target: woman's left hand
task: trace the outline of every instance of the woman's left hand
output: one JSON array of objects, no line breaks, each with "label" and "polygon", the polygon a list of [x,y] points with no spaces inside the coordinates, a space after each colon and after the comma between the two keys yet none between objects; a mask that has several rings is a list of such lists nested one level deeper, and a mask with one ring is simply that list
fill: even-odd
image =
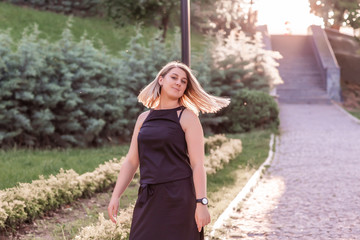
[{"label": "woman's left hand", "polygon": [[210,220],[210,215],[208,209],[206,205],[203,205],[199,203],[197,203],[195,214],[195,218],[197,226],[199,232],[201,232],[202,227],[210,223],[211,219]]}]

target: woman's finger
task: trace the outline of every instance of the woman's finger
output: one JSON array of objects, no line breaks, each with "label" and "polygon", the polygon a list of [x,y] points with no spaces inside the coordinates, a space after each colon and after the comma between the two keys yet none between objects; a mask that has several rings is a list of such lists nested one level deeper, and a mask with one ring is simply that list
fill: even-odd
[{"label": "woman's finger", "polygon": [[199,219],[197,217],[195,218],[197,227],[199,232],[201,231],[202,225]]},{"label": "woman's finger", "polygon": [[[108,208],[108,214],[110,218],[111,221],[115,223],[116,223],[116,219],[115,221],[116,216],[116,212],[115,210],[114,212],[114,207],[112,206]],[[115,212],[115,214],[113,213]]]}]

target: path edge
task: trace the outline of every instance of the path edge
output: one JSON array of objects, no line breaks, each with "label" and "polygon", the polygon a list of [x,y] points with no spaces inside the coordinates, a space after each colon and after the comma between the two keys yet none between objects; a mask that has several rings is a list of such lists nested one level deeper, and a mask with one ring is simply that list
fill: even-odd
[{"label": "path edge", "polygon": [[349,117],[350,119],[358,124],[360,124],[360,120],[359,119],[355,117],[343,108],[340,104],[335,101],[332,100],[331,103],[332,101],[333,105],[342,112],[346,114],[344,115],[347,115],[348,119]]},{"label": "path edge", "polygon": [[[210,237],[214,237],[217,230],[224,224],[225,220],[229,219],[229,216],[232,211],[239,205],[239,203],[245,200],[247,196],[253,189],[257,184],[261,178],[261,177],[265,171],[266,166],[270,165],[274,157],[275,153],[273,150],[273,146],[275,142],[275,135],[271,133],[271,137],[270,139],[268,157],[248,181],[246,184],[238,194],[232,201],[224,211],[218,218],[214,224],[212,228],[212,230],[210,234]],[[276,142],[278,142],[278,137],[276,137]]]}]

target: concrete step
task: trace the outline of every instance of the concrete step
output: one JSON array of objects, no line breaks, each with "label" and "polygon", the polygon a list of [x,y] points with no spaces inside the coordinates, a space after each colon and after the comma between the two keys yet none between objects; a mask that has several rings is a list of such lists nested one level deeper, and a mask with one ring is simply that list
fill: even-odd
[{"label": "concrete step", "polygon": [[302,98],[285,98],[279,97],[278,100],[280,103],[293,104],[308,104],[325,105],[331,105],[331,102],[329,98],[308,98],[310,97]]},{"label": "concrete step", "polygon": [[307,56],[312,53],[311,42],[310,36],[302,35],[297,35],[299,36],[293,35],[271,35],[271,37],[272,49],[275,51],[279,51],[284,57],[299,56]]},{"label": "concrete step", "polygon": [[278,88],[277,91],[278,95],[287,96],[291,97],[292,96],[299,96],[320,97],[327,96],[327,93],[323,89],[317,88],[308,89],[304,88],[305,89],[293,88]]},{"label": "concrete step", "polygon": [[312,49],[311,40],[310,36],[273,35],[271,37],[273,50],[278,51],[282,54],[284,58],[279,60],[279,73],[285,83],[277,86],[277,93],[279,96],[279,102],[287,103],[326,104],[331,104],[330,100],[326,92],[325,85],[322,78],[321,71],[318,65]]}]

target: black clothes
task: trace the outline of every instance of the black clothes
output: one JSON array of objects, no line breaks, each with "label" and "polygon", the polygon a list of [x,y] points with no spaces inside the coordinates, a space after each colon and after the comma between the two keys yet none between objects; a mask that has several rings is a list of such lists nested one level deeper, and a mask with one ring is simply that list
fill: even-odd
[{"label": "black clothes", "polygon": [[187,152],[187,146],[185,138],[185,135],[179,122],[177,111],[182,108],[181,115],[184,109],[185,108],[179,107],[174,109],[156,110],[151,110],[151,111],[143,123],[138,135],[138,148],[139,154],[141,183],[154,184],[167,182],[187,178],[192,176],[192,171]]},{"label": "black clothes", "polygon": [[[184,133],[179,122],[181,115],[185,108],[182,107],[172,109],[156,110],[151,110],[149,114],[143,123],[138,135],[138,145],[140,165],[140,185],[138,197],[135,205],[130,233],[130,240],[199,240],[203,239],[203,233],[198,232],[195,220],[196,199],[192,176],[192,171],[187,151],[187,146]],[[177,113],[181,109],[179,117]]]}]

